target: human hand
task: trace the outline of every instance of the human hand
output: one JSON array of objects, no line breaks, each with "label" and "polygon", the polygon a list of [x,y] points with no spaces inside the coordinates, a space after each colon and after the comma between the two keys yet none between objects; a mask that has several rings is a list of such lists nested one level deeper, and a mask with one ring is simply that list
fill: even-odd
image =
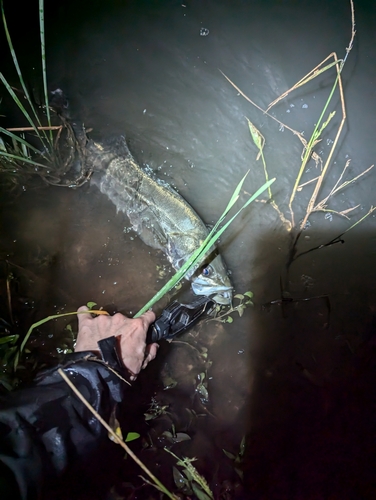
[{"label": "human hand", "polygon": [[[78,316],[79,330],[75,348],[75,352],[86,351],[98,351],[97,341],[113,336],[117,337],[119,350],[124,365],[131,374],[131,379],[135,380],[141,369],[145,368],[149,362],[155,358],[159,345],[155,343],[146,346],[146,334],[149,326],[155,319],[155,315],[152,311],[148,311],[138,318],[134,319],[128,318],[120,313],[113,315],[100,315],[94,318],[91,316],[90,311],[85,305],[78,309]],[[85,310],[88,314],[82,314]]]}]

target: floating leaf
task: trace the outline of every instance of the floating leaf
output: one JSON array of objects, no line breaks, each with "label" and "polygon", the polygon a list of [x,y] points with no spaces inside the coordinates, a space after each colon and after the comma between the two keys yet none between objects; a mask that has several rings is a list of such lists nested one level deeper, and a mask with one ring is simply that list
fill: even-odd
[{"label": "floating leaf", "polygon": [[88,308],[89,310],[90,308],[90,310],[97,305],[97,303],[90,301],[86,304]]}]

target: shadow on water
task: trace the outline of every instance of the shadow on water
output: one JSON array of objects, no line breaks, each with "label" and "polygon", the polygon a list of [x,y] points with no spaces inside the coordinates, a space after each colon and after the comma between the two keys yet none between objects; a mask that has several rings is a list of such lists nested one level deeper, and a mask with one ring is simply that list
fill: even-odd
[{"label": "shadow on water", "polygon": [[[255,305],[231,324],[202,323],[171,344],[162,344],[157,360],[141,375],[130,396],[132,412],[126,411],[129,428],[143,435],[134,445],[143,461],[173,489],[171,470],[174,460],[162,450],[166,444],[179,456],[198,457],[197,467],[209,481],[218,499],[374,499],[375,373],[375,218],[371,217],[344,237],[345,242],[302,255],[286,275],[289,241],[270,205],[257,204],[242,216],[221,241],[221,251],[232,273],[237,292],[254,291]],[[172,182],[209,224],[214,221],[227,201],[232,188],[251,165],[252,169],[244,191],[253,192],[263,181],[261,166],[256,166],[244,115],[250,117],[268,139],[265,151],[271,175],[278,176],[274,195],[285,208],[288,190],[295,177],[301,150],[276,126],[242,100],[217,71],[219,67],[264,107],[335,49],[342,56],[350,31],[347,2],[288,2],[206,2],[109,2],[83,2],[80,9],[69,2],[46,2],[46,17],[57,29],[50,33],[52,87],[62,86],[71,99],[73,109],[98,136],[127,132],[135,158]],[[2,196],[2,258],[7,260],[2,279],[3,296],[7,273],[12,272],[13,307],[20,317],[19,329],[56,311],[65,312],[92,300],[112,311],[134,314],[165,282],[171,270],[159,253],[145,246],[129,229],[127,221],[93,185],[74,190],[29,185],[15,203]],[[345,73],[349,121],[334,162],[340,170],[350,154],[354,176],[375,161],[374,116],[368,111],[374,101],[373,36],[364,2],[359,2],[358,36]],[[299,92],[274,110],[278,119],[288,117],[296,129],[310,131],[331,83],[325,79],[317,86]],[[30,341],[30,351],[44,363],[56,352],[56,343],[72,348],[73,336],[58,322],[40,330]],[[299,243],[299,252],[329,241],[348,227],[347,222],[316,216]],[[337,209],[362,204],[353,215],[361,217],[373,202],[373,173],[338,197]],[[124,477],[139,485],[139,470],[127,460],[116,484],[119,495],[127,493]],[[246,435],[246,450],[243,462],[244,486],[224,450],[237,455],[242,437]],[[169,440],[173,427],[192,439],[172,445]],[[200,374],[205,374],[210,403],[197,389]],[[144,422],[152,400],[159,417]],[[333,186],[339,171],[330,174],[324,189]],[[137,498],[149,498],[151,488],[137,492]],[[305,199],[296,208],[297,215],[304,206]],[[281,279],[287,293],[281,295]],[[324,153],[330,145],[323,141]]]}]

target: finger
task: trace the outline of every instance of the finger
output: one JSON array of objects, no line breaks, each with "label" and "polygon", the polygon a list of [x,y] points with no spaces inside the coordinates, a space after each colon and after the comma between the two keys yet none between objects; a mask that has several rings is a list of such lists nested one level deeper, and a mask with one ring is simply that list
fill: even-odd
[{"label": "finger", "polygon": [[77,311],[78,312],[84,312],[89,311],[89,308],[85,305],[80,307],[79,307]]},{"label": "finger", "polygon": [[[80,306],[82,307],[78,308],[77,313],[81,313],[77,315],[79,324],[79,327],[83,324],[93,319],[91,316],[90,311],[87,306]],[[86,312],[89,314],[82,314]]]},{"label": "finger", "polygon": [[156,357],[158,349],[159,349],[159,344],[155,343],[148,345],[145,350],[146,356],[144,360],[142,365],[142,369],[144,369],[150,361],[152,361]]}]

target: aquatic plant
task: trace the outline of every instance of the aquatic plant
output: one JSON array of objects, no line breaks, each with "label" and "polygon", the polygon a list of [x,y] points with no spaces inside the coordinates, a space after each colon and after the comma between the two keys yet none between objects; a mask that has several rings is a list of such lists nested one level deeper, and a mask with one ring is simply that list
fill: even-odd
[{"label": "aquatic plant", "polygon": [[251,291],[247,291],[242,294],[238,293],[234,295],[234,299],[237,299],[238,303],[235,305],[226,306],[216,305],[215,310],[215,315],[206,321],[218,321],[224,323],[232,323],[234,318],[230,315],[237,312],[240,318],[247,307],[253,306],[253,300],[252,302],[253,294]]},{"label": "aquatic plant", "polygon": [[[48,123],[48,127],[43,127],[38,113],[26,85],[21,71],[8,28],[4,9],[3,0],[0,3],[2,19],[8,45],[23,93],[26,99],[30,112],[25,107],[10,84],[2,73],[0,73],[0,79],[11,97],[30,125],[30,128],[22,128],[23,132],[31,129],[37,136],[41,144],[41,150],[36,148],[22,137],[15,134],[11,131],[0,127],[0,132],[11,138],[14,144],[14,148],[19,154],[9,153],[3,140],[2,142],[3,148],[0,152],[0,155],[8,159],[9,161],[16,160],[45,168],[46,164],[41,164],[30,158],[30,151],[42,156],[48,161],[50,160],[50,154],[53,149],[53,143],[51,131],[48,137],[46,133],[46,128],[51,128],[51,123],[48,103],[45,55],[44,22],[44,17],[43,0],[39,0],[39,12],[42,66],[42,71],[45,100],[45,106]],[[15,145],[19,144],[19,149]],[[43,149],[46,153],[42,154]]]},{"label": "aquatic plant", "polygon": [[[280,209],[270,187],[268,190],[272,208],[276,211],[284,227],[290,235],[290,245],[287,266],[287,275],[292,264],[300,257],[312,251],[343,241],[342,236],[360,223],[375,211],[376,207],[371,206],[366,214],[341,233],[331,240],[299,253],[298,244],[309,219],[314,213],[323,212],[330,215],[334,214],[349,219],[349,214],[356,209],[359,205],[349,207],[340,211],[329,207],[329,202],[335,195],[360,179],[373,169],[373,164],[354,177],[349,180],[343,181],[351,160],[347,160],[336,182],[328,194],[318,201],[324,181],[327,177],[332,164],[333,156],[346,120],[346,109],[342,78],[342,72],[348,57],[352,49],[355,35],[355,18],[353,1],[350,0],[351,14],[351,37],[343,59],[338,59],[337,54],[333,52],[294,85],[263,109],[248,96],[227,76],[222,71],[223,75],[234,88],[250,103],[271,119],[277,122],[281,128],[289,131],[297,137],[303,145],[302,160],[293,186],[289,198],[287,214]],[[326,101],[308,141],[304,138],[302,133],[288,126],[270,113],[271,108],[298,89],[322,75],[331,68],[335,68],[336,76]],[[323,133],[335,115],[335,111],[329,111],[329,106],[338,88],[340,99],[342,116],[335,136],[325,162],[315,150],[315,146],[322,140]],[[265,180],[270,179],[263,150],[265,145],[265,139],[255,125],[247,118],[248,127],[253,141],[258,151],[256,161],[261,158]],[[312,186],[314,183],[314,188],[300,221],[297,222],[294,205],[297,195],[307,186]],[[319,175],[303,183],[301,181],[306,169],[307,163],[312,159],[321,169]],[[284,289],[288,288],[288,275],[284,280]]]},{"label": "aquatic plant", "polygon": [[239,450],[236,455],[224,449],[223,450],[224,454],[234,463],[234,468],[235,472],[239,475],[240,479],[243,479],[243,474],[242,465],[244,460],[245,448],[246,441],[245,436],[243,436],[239,446]]},{"label": "aquatic plant", "polygon": [[200,500],[213,500],[214,496],[206,480],[192,464],[197,458],[190,458],[186,457],[180,458],[172,452],[166,448],[164,449],[173,456],[177,460],[176,465],[183,468],[182,473],[175,467],[173,467],[173,475],[176,486],[185,494],[191,495],[193,494]]},{"label": "aquatic plant", "polygon": [[[38,176],[49,184],[65,187],[76,187],[87,181],[90,176],[85,170],[84,162],[81,162],[81,171],[71,180],[66,180],[62,177],[72,168],[76,155],[82,158],[82,153],[71,126],[65,118],[59,115],[59,125],[52,125],[48,94],[47,79],[44,17],[44,0],[39,0],[39,26],[41,57],[41,74],[43,89],[44,103],[38,107],[34,104],[33,97],[28,90],[21,70],[8,27],[4,10],[3,0],[0,0],[0,7],[3,25],[12,60],[19,80],[20,89],[15,89],[0,71],[0,79],[16,107],[20,110],[28,125],[11,128],[0,127],[0,171],[8,187],[15,187],[25,183],[30,176]],[[26,140],[26,134],[33,134],[33,142]],[[38,145],[34,144],[36,137]]]}]

